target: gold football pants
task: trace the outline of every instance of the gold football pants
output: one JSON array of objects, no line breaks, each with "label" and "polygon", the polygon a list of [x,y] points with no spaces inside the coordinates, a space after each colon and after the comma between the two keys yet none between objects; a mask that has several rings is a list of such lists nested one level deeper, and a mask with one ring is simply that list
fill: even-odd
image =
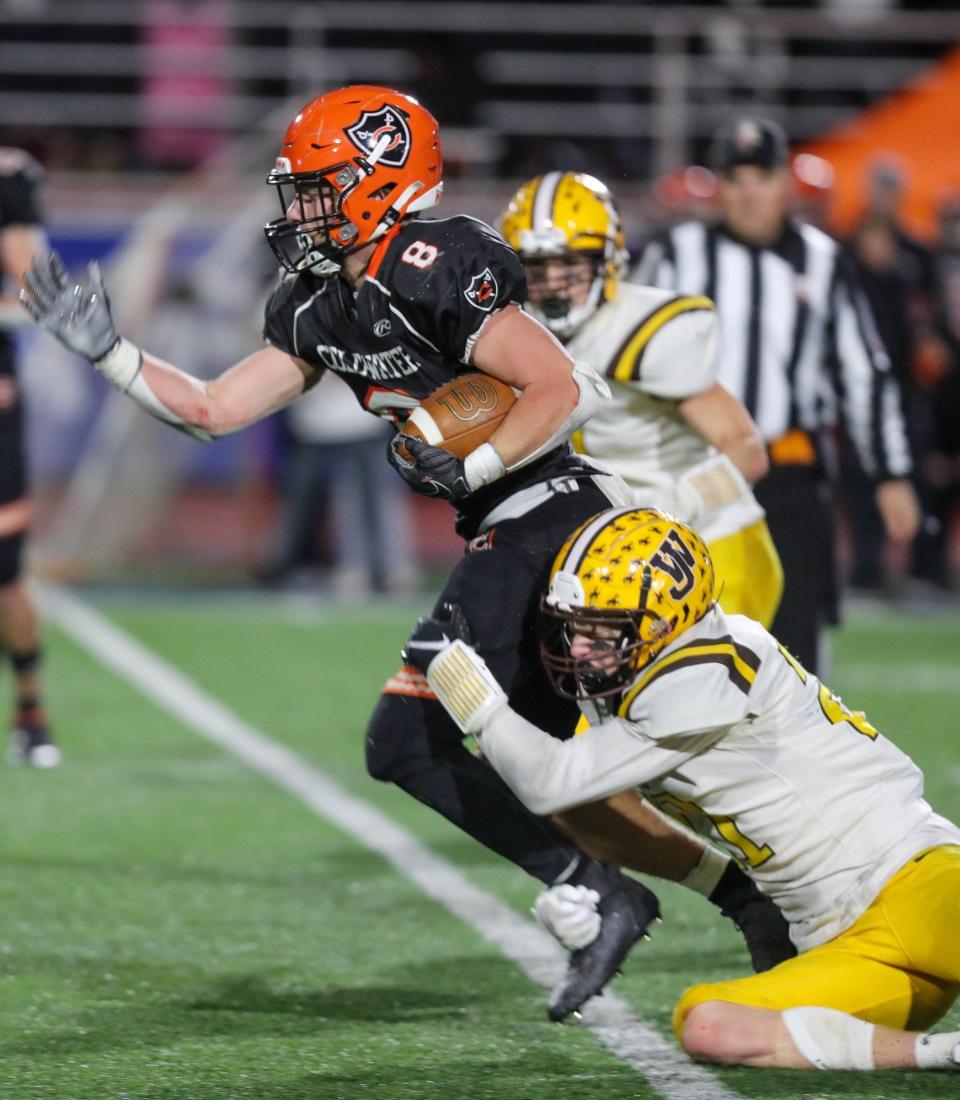
[{"label": "gold football pants", "polygon": [[769,628],[780,602],[784,583],[782,566],[765,520],[761,519],[740,531],[707,543],[716,574],[718,599],[724,611],[731,614],[744,614]]},{"label": "gold football pants", "polygon": [[687,1015],[695,1005],[711,1001],[721,1001],[780,1011],[792,1007],[812,1006],[834,1008],[875,1024],[899,1029],[926,1030],[946,1013],[960,992],[960,940],[956,929],[960,903],[960,846],[939,846],[915,856],[888,881],[871,905],[851,927],[832,940],[760,974],[729,981],[695,985],[683,994],[674,1011],[674,1028],[679,1038]]}]

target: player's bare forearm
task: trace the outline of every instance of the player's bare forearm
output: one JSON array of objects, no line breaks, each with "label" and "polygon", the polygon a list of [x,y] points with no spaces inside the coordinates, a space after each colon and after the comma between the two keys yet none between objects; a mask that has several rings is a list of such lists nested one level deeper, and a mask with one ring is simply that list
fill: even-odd
[{"label": "player's bare forearm", "polygon": [[187,424],[215,436],[227,434],[247,426],[291,402],[302,392],[311,367],[275,348],[268,347],[254,353],[212,381],[202,381],[153,355],[145,352],[142,369],[143,379],[161,404]]},{"label": "player's bare forearm", "polygon": [[720,383],[716,383],[706,391],[684,400],[680,405],[680,412],[689,425],[708,443],[727,456],[739,470],[748,483],[753,484],[767,472],[769,463],[766,448],[757,426],[743,404]]},{"label": "player's bare forearm", "polygon": [[535,382],[523,389],[517,401],[489,441],[495,448],[508,468],[521,461],[537,449],[570,415],[577,405],[578,391],[570,376],[550,383]]},{"label": "player's bare forearm", "polygon": [[489,318],[475,346],[471,361],[473,365],[521,391],[517,401],[489,441],[508,469],[538,449],[571,415],[579,402],[579,389],[573,377],[573,361],[552,334],[515,306],[509,306]]},{"label": "player's bare forearm", "polygon": [[718,449],[734,463],[743,475],[748,484],[755,484],[767,471],[769,467],[769,461],[765,445],[758,434],[729,441]]}]

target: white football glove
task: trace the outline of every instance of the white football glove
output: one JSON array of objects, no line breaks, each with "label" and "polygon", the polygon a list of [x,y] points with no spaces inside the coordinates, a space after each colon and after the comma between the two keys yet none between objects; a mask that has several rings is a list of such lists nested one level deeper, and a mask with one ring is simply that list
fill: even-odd
[{"label": "white football glove", "polygon": [[742,474],[726,455],[717,454],[690,468],[677,481],[675,490],[680,517],[686,522],[694,524],[713,511],[720,509],[750,495],[750,490]]},{"label": "white football glove", "polygon": [[532,911],[537,920],[568,950],[577,950],[588,946],[600,934],[601,916],[597,908],[600,898],[599,892],[582,885],[565,883],[543,889],[536,899]]}]

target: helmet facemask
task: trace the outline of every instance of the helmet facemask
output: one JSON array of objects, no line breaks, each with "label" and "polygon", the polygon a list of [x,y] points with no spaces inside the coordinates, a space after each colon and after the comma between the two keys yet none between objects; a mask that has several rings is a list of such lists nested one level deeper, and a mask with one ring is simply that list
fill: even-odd
[{"label": "helmet facemask", "polygon": [[542,600],[541,607],[545,622],[541,645],[541,660],[555,691],[561,696],[579,701],[602,699],[622,694],[632,681],[638,670],[648,664],[664,644],[674,625],[651,612],[600,610],[582,607],[561,607],[548,595]]},{"label": "helmet facemask", "polygon": [[[528,285],[527,311],[561,340],[570,339],[595,312],[603,302],[606,277],[606,262],[602,253],[592,252],[566,251],[560,255],[549,255],[521,253]],[[587,286],[586,297],[574,305],[574,297],[582,297],[576,292]]]},{"label": "helmet facemask", "polygon": [[321,276],[333,274],[339,270],[346,255],[361,245],[353,243],[360,234],[344,212],[344,203],[363,177],[357,166],[342,162],[313,173],[293,173],[285,170],[284,158],[279,158],[277,167],[269,175],[268,182],[277,188],[282,216],[266,225],[264,234],[282,266],[291,273],[309,270]]}]

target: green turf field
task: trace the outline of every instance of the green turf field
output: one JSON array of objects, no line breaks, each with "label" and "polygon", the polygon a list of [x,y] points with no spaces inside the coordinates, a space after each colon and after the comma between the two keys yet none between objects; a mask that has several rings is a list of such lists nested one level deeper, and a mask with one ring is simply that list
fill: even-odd
[{"label": "green turf field", "polygon": [[[475,1100],[581,1100],[658,1095],[636,1071],[604,1051],[590,1030],[546,1023],[545,993],[488,944],[368,850],[243,765],[190,732],[53,630],[50,634],[51,707],[66,759],[53,773],[0,772],[6,827],[0,886],[5,902],[0,947],[0,1100],[300,1100]],[[524,912],[535,891],[528,880],[401,793],[368,780],[362,766],[363,724],[416,610],[411,607],[294,614],[283,604],[232,604],[188,597],[164,602],[99,604],[116,621],[251,723],[390,815],[487,890]],[[938,809],[960,819],[960,618],[875,615],[855,618],[837,639],[834,688],[904,746],[927,771],[929,796]],[[746,958],[735,933],[700,899],[669,886],[662,890],[666,921],[654,942],[637,950],[615,989],[637,1013],[666,1033],[673,1000],[690,981],[743,973]],[[747,1097],[942,1097],[955,1083],[936,1074],[857,1075],[723,1071],[715,1075],[726,1088]]]}]

